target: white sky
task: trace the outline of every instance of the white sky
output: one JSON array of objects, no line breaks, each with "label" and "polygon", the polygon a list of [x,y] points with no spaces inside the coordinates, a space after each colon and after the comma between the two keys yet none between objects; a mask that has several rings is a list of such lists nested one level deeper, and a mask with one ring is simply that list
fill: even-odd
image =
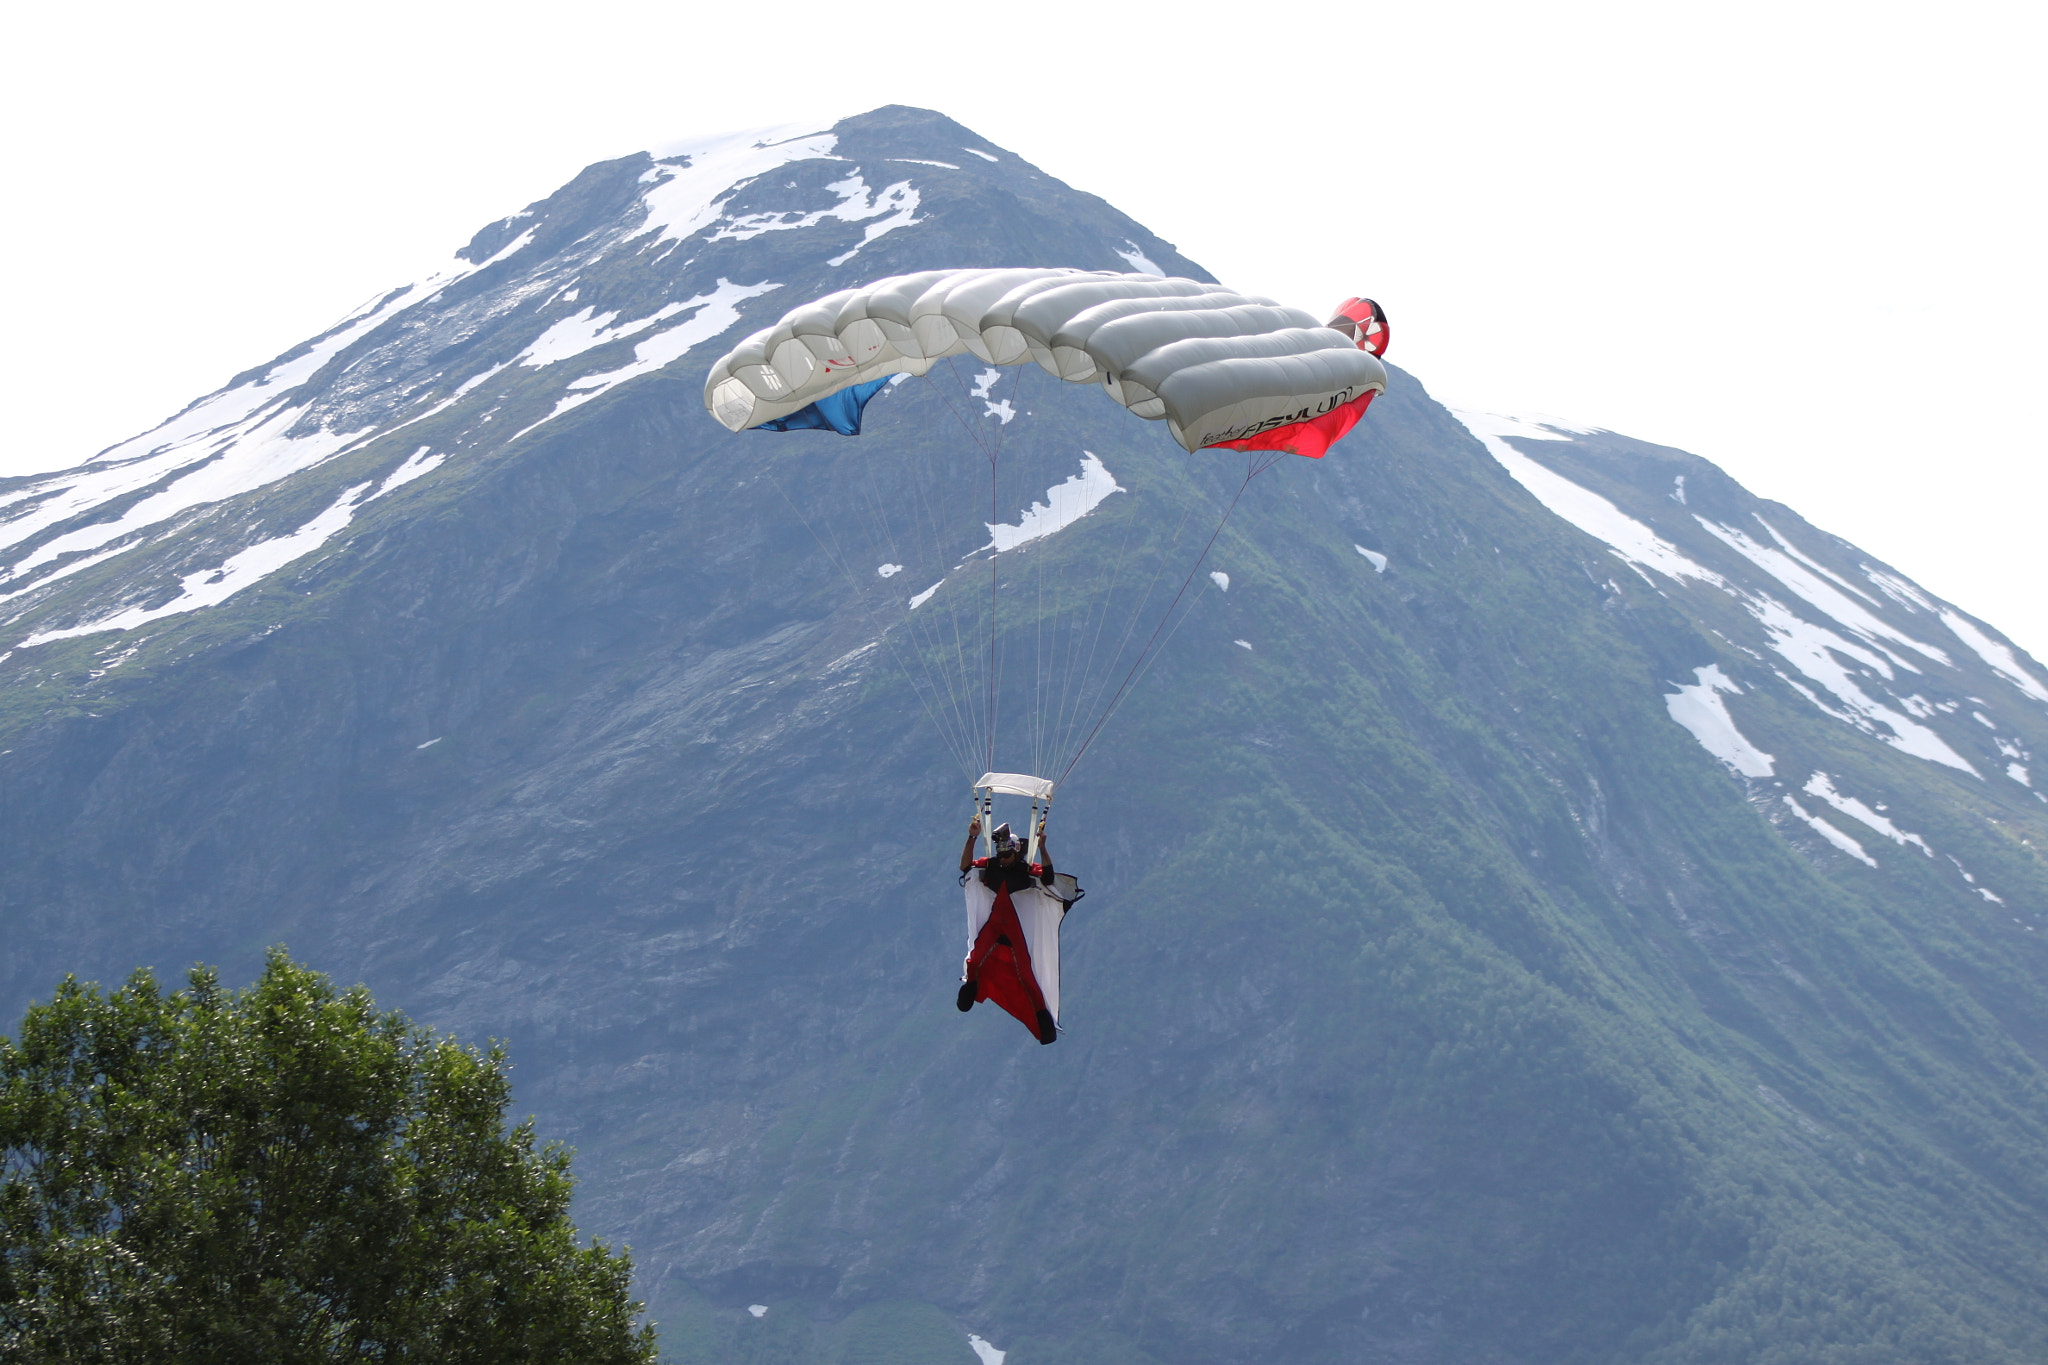
[{"label": "white sky", "polygon": [[367,296],[431,270],[482,225],[550,192],[588,163],[689,134],[847,114],[894,102],[939,109],[1078,187],[1103,195],[1229,281],[1315,310],[1362,291],[1388,306],[1396,360],[1439,394],[1481,407],[1549,412],[1698,452],[2048,655],[2048,594],[2042,591],[2044,303],[2043,6],[2018,3],[1407,3],[930,5],[442,2],[117,3],[38,7],[12,18],[0,137],[12,202],[0,228],[16,272],[1,367],[7,400],[0,473],[72,465],[323,328]]}]

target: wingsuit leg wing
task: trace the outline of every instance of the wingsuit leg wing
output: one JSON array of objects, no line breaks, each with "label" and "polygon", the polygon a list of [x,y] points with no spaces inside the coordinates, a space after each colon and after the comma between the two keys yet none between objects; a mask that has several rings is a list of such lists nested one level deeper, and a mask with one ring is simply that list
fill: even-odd
[{"label": "wingsuit leg wing", "polygon": [[965,969],[975,1002],[991,1001],[1031,1029],[1043,1045],[1057,1039],[1059,902],[1036,888],[1013,894],[1004,887],[991,892],[972,879],[966,889],[971,943]]},{"label": "wingsuit leg wing", "polygon": [[963,881],[965,900],[968,953],[963,960],[962,983],[957,996],[958,1008],[963,1012],[969,1011],[978,1000],[977,988],[973,975],[975,951],[981,930],[993,909],[995,894],[976,877],[968,876]]}]

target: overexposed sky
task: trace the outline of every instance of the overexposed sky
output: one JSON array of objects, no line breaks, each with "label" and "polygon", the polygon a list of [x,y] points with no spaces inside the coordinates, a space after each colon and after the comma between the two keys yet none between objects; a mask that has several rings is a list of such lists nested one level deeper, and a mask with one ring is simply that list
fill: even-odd
[{"label": "overexposed sky", "polygon": [[1046,4],[1005,7],[726,6],[633,0],[276,4],[42,6],[10,23],[10,79],[0,88],[11,286],[0,474],[73,465],[332,323],[365,297],[428,272],[484,224],[551,192],[586,164],[699,132],[842,116],[893,102],[935,108],[1131,214],[1231,283],[1320,311],[1348,293],[1372,293],[1390,310],[1394,359],[1438,394],[1476,406],[1551,413],[1698,452],[2048,656],[2048,593],[2043,593],[2044,371],[2044,22],[2039,4],[1530,3]]}]

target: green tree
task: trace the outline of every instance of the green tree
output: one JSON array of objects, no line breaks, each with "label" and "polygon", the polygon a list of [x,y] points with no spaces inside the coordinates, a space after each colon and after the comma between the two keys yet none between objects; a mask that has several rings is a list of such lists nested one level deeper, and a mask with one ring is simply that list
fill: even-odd
[{"label": "green tree", "polygon": [[654,1359],[653,1331],[635,1328],[628,1255],[575,1241],[568,1151],[553,1143],[537,1150],[530,1123],[506,1130],[508,1086],[502,1049],[481,1053],[378,1010],[363,987],[343,992],[274,948],[260,981],[243,993],[223,990],[214,971],[192,971],[189,988],[166,995],[146,969],[111,994],[67,977],[50,1002],[30,1008],[17,1039],[0,1041],[0,1357],[12,1362],[539,1362],[605,1365]]}]

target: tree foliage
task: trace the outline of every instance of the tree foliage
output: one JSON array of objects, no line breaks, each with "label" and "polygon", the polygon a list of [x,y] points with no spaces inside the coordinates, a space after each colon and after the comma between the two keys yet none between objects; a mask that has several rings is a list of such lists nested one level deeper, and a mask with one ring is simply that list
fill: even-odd
[{"label": "tree foliage", "polygon": [[505,1128],[509,1088],[502,1049],[479,1052],[378,1010],[364,988],[343,991],[274,948],[259,982],[242,993],[224,990],[212,970],[193,970],[188,988],[166,995],[146,969],[111,993],[67,977],[50,1002],[30,1008],[17,1038],[0,1041],[0,1358],[22,1362],[267,1361],[642,1362],[654,1359],[652,1330],[635,1330],[628,1255],[578,1243],[569,1216],[569,1152],[555,1143],[536,1149],[531,1123]]}]

